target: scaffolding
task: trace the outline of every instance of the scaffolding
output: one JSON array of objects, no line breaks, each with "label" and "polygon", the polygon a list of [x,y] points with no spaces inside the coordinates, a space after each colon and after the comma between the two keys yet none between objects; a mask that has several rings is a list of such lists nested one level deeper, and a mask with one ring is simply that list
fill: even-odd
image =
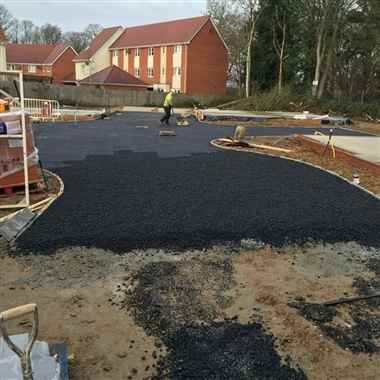
[{"label": "scaffolding", "polygon": [[0,134],[0,139],[22,139],[23,161],[23,168],[25,192],[25,197],[22,202],[15,204],[4,205],[0,205],[0,209],[20,209],[30,207],[29,175],[27,146],[26,123],[25,111],[24,94],[24,88],[23,75],[22,71],[6,70],[8,71],[1,71],[0,74],[3,78],[9,76],[18,78],[19,90],[19,100],[21,116],[21,134],[14,134],[14,135],[6,133],[7,134]]}]

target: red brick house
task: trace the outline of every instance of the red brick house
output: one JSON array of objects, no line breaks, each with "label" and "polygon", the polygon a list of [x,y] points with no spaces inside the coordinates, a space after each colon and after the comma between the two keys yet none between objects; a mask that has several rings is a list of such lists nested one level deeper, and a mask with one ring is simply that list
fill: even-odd
[{"label": "red brick house", "polygon": [[6,43],[6,55],[7,69],[12,70],[22,70],[25,76],[40,79],[44,79],[56,84],[61,84],[65,81],[75,81],[75,66],[73,60],[77,55],[76,51],[68,44],[58,44],[54,45],[40,44],[20,44]]},{"label": "red brick house", "polygon": [[177,92],[188,93],[199,93],[222,94],[226,92],[228,61],[228,49],[212,20],[209,16],[198,17],[167,22],[126,28],[119,38],[110,47],[110,62],[147,83],[152,85],[154,89],[166,91],[173,87]]},{"label": "red brick house", "polygon": [[125,89],[136,90],[141,90],[145,91],[148,87],[152,87],[125,71],[114,65],[112,65],[102,70],[79,81],[80,86],[96,86],[101,88],[110,89],[127,90]]}]

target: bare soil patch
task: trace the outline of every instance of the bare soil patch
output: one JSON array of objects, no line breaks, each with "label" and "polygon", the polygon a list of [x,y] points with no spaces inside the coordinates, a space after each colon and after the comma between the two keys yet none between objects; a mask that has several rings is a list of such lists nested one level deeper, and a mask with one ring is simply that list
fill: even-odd
[{"label": "bare soil patch", "polygon": [[[40,340],[63,340],[68,343],[71,355],[70,374],[72,379],[187,379],[202,374],[208,379],[232,378],[247,379],[304,379],[377,379],[380,375],[378,366],[380,341],[377,328],[380,322],[380,306],[376,300],[334,307],[327,312],[318,306],[322,301],[379,290],[376,280],[380,266],[379,251],[351,243],[292,246],[275,249],[256,242],[250,250],[235,246],[215,246],[206,250],[177,251],[150,249],[117,254],[99,249],[78,247],[62,250],[50,256],[11,256],[4,250],[0,260],[0,310],[29,302],[38,302],[41,318]],[[309,304],[314,305],[307,313],[303,312]]]}]

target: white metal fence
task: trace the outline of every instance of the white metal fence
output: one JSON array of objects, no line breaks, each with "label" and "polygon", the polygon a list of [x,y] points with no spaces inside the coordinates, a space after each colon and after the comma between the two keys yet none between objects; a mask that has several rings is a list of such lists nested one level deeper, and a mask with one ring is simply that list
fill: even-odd
[{"label": "white metal fence", "polygon": [[[38,99],[28,98],[24,98],[25,112],[31,115],[32,119],[38,121],[55,121],[62,117],[59,102],[55,100]],[[18,98],[14,98],[11,107],[11,111],[16,111],[21,109],[21,105]]]}]

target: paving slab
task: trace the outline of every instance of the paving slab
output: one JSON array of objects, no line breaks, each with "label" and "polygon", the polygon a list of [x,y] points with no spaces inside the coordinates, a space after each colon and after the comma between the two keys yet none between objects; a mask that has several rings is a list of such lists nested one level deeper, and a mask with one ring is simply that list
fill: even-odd
[{"label": "paving slab", "polygon": [[[376,136],[334,136],[334,143],[336,147],[343,149],[350,152],[354,155],[364,160],[376,163],[380,165],[380,137]],[[320,136],[309,136],[313,139],[322,143],[326,143],[326,137]]]}]

